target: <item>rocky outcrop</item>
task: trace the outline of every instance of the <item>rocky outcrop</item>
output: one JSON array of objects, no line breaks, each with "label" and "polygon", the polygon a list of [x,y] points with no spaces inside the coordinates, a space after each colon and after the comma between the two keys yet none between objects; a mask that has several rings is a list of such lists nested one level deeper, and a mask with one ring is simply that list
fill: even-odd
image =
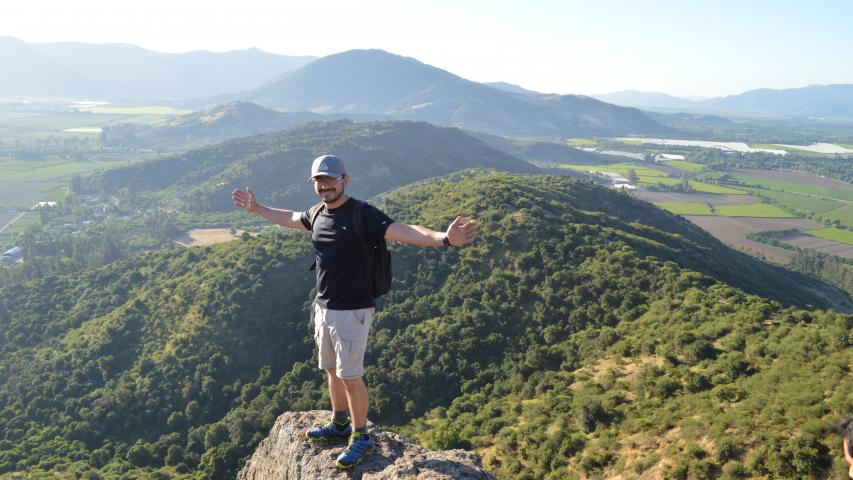
[{"label": "rocky outcrop", "polygon": [[330,412],[322,411],[286,412],[277,419],[268,437],[262,441],[251,458],[237,476],[238,480],[314,480],[335,479],[380,480],[402,479],[409,480],[427,480],[490,479],[494,478],[483,470],[479,457],[474,453],[463,450],[455,450],[435,452],[421,447],[410,440],[391,432],[384,431],[374,425],[368,424],[376,446],[376,451],[362,464],[349,471],[335,469],[335,458],[346,448],[344,443],[328,445],[316,444],[305,439],[303,432],[312,425],[327,422]]}]

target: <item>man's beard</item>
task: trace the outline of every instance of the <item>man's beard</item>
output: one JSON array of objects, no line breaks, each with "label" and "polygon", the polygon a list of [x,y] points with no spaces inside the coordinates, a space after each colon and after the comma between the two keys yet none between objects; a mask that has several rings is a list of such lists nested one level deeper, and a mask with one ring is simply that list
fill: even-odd
[{"label": "man's beard", "polygon": [[320,196],[321,201],[326,204],[330,204],[335,202],[339,200],[342,196],[344,192],[342,188],[334,197],[328,200],[325,200],[322,194],[323,192],[318,193],[318,196]]}]

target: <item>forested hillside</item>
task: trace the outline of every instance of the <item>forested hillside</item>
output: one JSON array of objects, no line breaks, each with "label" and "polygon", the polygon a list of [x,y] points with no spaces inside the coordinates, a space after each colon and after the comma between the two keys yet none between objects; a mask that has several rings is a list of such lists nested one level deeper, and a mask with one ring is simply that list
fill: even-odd
[{"label": "forested hillside", "polygon": [[[476,448],[499,478],[636,477],[646,472],[670,478],[709,478],[724,473],[732,478],[827,478],[840,442],[828,431],[833,420],[853,410],[851,316],[803,307],[827,307],[833,291],[816,280],[765,264],[727,248],[694,225],[626,195],[563,177],[467,171],[390,191],[374,201],[397,220],[443,228],[458,213],[480,221],[480,237],[468,248],[432,249],[393,245],[395,276],[393,291],[381,300],[368,347],[366,379],[372,400],[371,421],[400,428],[435,448],[466,446]],[[312,254],[306,234],[281,233],[208,247],[165,250],[70,276],[45,278],[0,292],[0,473],[24,472],[29,478],[231,478],[282,411],[327,407],[324,379],[314,364],[307,311],[313,279],[307,268]]]},{"label": "forested hillside", "polygon": [[80,189],[85,192],[117,194],[121,190],[123,197],[131,197],[138,203],[199,212],[234,211],[229,192],[250,184],[262,201],[292,208],[301,208],[316,202],[316,196],[308,180],[311,159],[323,154],[334,153],[345,159],[351,179],[348,189],[353,194],[365,198],[411,182],[474,167],[491,168],[513,172],[537,172],[538,168],[517,158],[494,149],[454,128],[437,127],[421,122],[377,122],[357,123],[342,120],[304,125],[282,132],[241,138],[195,150],[173,157],[105,172],[99,176],[85,179]]}]

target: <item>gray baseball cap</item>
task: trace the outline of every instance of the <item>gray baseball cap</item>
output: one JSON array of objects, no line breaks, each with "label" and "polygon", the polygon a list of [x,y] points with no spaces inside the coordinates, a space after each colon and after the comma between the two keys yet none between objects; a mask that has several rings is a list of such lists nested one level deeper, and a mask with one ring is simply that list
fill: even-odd
[{"label": "gray baseball cap", "polygon": [[314,159],[309,180],[317,176],[328,176],[337,179],[346,174],[346,170],[343,162],[339,157],[332,155],[324,155]]}]

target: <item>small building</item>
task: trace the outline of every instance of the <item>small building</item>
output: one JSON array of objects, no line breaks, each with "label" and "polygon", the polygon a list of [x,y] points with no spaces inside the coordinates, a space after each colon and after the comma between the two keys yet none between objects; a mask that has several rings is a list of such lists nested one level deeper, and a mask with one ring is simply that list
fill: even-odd
[{"label": "small building", "polygon": [[0,254],[0,263],[6,264],[10,264],[18,262],[23,260],[23,251],[20,246],[16,246]]},{"label": "small building", "polygon": [[657,154],[654,158],[655,163],[660,163],[673,160],[685,160],[685,156],[678,154]]}]

